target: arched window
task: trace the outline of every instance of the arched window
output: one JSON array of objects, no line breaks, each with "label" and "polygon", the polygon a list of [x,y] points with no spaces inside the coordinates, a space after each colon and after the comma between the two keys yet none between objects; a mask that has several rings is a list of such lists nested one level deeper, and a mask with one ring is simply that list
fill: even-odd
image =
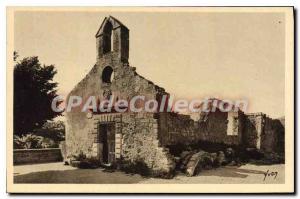
[{"label": "arched window", "polygon": [[113,69],[109,66],[108,66],[104,68],[102,74],[102,82],[107,83],[111,83],[114,77]]},{"label": "arched window", "polygon": [[112,51],[113,45],[113,36],[112,31],[113,27],[111,23],[109,22],[107,22],[104,27],[103,32],[103,54],[107,53]]}]

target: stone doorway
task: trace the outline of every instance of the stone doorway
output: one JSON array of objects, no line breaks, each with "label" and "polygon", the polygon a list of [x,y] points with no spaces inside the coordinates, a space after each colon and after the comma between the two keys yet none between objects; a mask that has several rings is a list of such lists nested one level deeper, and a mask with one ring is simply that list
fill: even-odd
[{"label": "stone doorway", "polygon": [[99,128],[99,132],[100,144],[101,142],[103,147],[102,150],[102,162],[105,164],[111,164],[115,162],[115,124],[112,122],[108,123],[100,123]]}]

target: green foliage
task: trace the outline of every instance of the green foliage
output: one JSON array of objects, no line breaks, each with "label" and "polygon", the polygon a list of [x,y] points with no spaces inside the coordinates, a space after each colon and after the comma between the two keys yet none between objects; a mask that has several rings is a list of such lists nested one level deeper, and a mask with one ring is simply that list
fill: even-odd
[{"label": "green foliage", "polygon": [[97,158],[93,157],[87,157],[81,150],[80,153],[76,155],[73,155],[71,161],[71,165],[72,165],[79,168],[84,169],[92,169],[100,167],[100,162]]},{"label": "green foliage", "polygon": [[93,157],[89,157],[91,158],[87,158],[81,161],[80,162],[78,166],[78,168],[85,169],[94,169],[100,167],[100,161],[97,159]]},{"label": "green foliage", "polygon": [[44,136],[42,137],[48,138],[58,143],[65,140],[65,125],[63,121],[58,121],[54,122],[50,121],[47,121],[42,127],[34,130],[34,134],[40,136]]},{"label": "green foliage", "polygon": [[[39,61],[38,57],[27,57],[16,63],[14,67],[14,135],[20,135],[25,134],[28,132],[33,132],[33,129],[40,128],[44,125],[47,120],[50,120],[59,115],[61,115],[61,113],[54,112],[51,108],[51,104],[53,99],[57,96],[57,83],[52,81],[54,77],[57,72],[55,69],[54,65],[42,65]],[[15,52],[14,56],[16,59],[17,55]]]},{"label": "green foliage", "polygon": [[35,135],[31,133],[20,136],[16,135],[14,137],[14,149],[29,149],[48,148],[55,148],[59,147],[57,143],[52,140],[48,138],[43,138],[45,137]]},{"label": "green foliage", "polygon": [[139,174],[143,176],[150,176],[152,174],[149,168],[145,163],[145,162],[141,160],[137,160],[133,162],[127,161],[122,161],[120,169],[126,173],[135,174]]},{"label": "green foliage", "polygon": [[19,136],[15,135],[14,138],[14,148],[17,149],[30,149],[43,148],[41,147],[41,143],[42,137],[41,136],[37,136],[30,133],[23,136]]},{"label": "green foliage", "polygon": [[42,137],[41,144],[41,148],[59,148],[59,143],[55,142],[55,141],[49,138]]},{"label": "green foliage", "polygon": [[84,151],[80,151],[78,154],[74,154],[72,157],[72,160],[79,161],[85,160],[86,159],[86,155],[82,152]]},{"label": "green foliage", "polygon": [[19,56],[17,52],[15,51],[14,50],[13,56],[13,60],[16,61],[17,61],[17,60]]}]

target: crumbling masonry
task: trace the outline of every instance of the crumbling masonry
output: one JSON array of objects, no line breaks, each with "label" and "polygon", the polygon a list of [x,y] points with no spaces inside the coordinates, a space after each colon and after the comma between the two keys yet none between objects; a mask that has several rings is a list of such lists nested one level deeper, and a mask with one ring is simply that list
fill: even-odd
[{"label": "crumbling masonry", "polygon": [[[142,162],[154,172],[165,173],[173,171],[175,167],[174,158],[169,151],[168,146],[180,143],[187,145],[201,140],[213,143],[222,143],[230,145],[241,145],[267,151],[282,151],[284,146],[283,139],[284,129],[278,130],[277,121],[270,119],[264,114],[245,114],[241,112],[214,112],[202,114],[198,121],[192,120],[189,116],[166,112],[159,113],[133,112],[97,114],[90,115],[74,109],[66,114],[66,151],[65,158],[82,152],[89,156],[98,158],[102,163]],[[130,99],[135,96],[142,95],[149,99],[160,99],[164,95],[169,95],[166,91],[152,82],[137,74],[134,67],[130,66],[128,62],[129,54],[129,29],[112,16],[105,18],[96,35],[97,47],[97,59],[96,63],[84,79],[79,82],[69,95],[80,96],[84,99],[90,96],[99,96],[100,101],[112,95],[118,99]]]}]

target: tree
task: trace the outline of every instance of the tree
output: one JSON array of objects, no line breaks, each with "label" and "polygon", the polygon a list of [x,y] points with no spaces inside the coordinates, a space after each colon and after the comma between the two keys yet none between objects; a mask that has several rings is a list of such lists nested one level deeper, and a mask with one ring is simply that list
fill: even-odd
[{"label": "tree", "polygon": [[63,121],[48,121],[40,128],[35,129],[33,133],[36,135],[46,137],[44,138],[49,138],[55,141],[56,142],[64,141],[65,139],[65,125]]},{"label": "tree", "polygon": [[53,78],[57,72],[55,69],[54,65],[42,66],[37,56],[33,57],[28,57],[23,59],[15,64],[14,69],[14,134],[19,135],[26,134],[33,131],[34,129],[42,127],[47,120],[51,120],[57,116],[61,115],[61,113],[54,112],[51,108],[51,104],[53,99],[57,96],[57,83],[53,82]]}]

